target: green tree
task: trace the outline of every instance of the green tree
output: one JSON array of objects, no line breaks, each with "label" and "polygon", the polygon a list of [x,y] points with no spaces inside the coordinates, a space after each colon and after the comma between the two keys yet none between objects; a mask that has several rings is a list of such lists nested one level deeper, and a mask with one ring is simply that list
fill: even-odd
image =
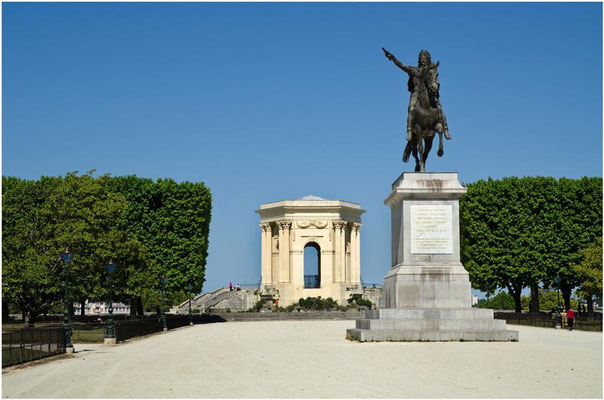
[{"label": "green tree", "polygon": [[552,178],[505,178],[501,180],[480,181],[468,185],[468,192],[461,200],[460,206],[462,261],[468,270],[474,287],[485,291],[487,286],[505,288],[514,299],[516,312],[521,312],[521,291],[526,286],[536,287],[545,274],[546,266],[553,261],[548,251],[548,232],[542,222],[551,219],[548,192],[555,182]]},{"label": "green tree", "polygon": [[202,183],[182,182],[178,183],[171,179],[160,179],[154,182],[150,179],[133,176],[114,177],[108,183],[111,190],[124,196],[128,202],[128,207],[120,223],[120,228],[129,232],[141,241],[149,252],[150,270],[146,275],[149,280],[145,284],[132,287],[131,294],[137,297],[139,308],[143,308],[141,298],[153,303],[157,302],[158,280],[163,273],[166,277],[166,304],[174,304],[183,301],[189,295],[186,288],[189,282],[193,285],[193,292],[201,292],[205,278],[205,268],[208,250],[209,225],[211,217],[211,195],[209,189]]},{"label": "green tree", "polygon": [[478,303],[477,306],[479,308],[487,308],[497,310],[511,310],[515,308],[515,304],[514,299],[511,295],[501,290],[497,295],[487,300]]},{"label": "green tree", "polygon": [[585,246],[590,238],[601,236],[602,214],[602,178],[584,178],[576,180],[536,177],[517,178],[513,177],[499,180],[480,181],[468,185],[468,192],[460,201],[461,249],[462,261],[468,270],[474,287],[485,291],[488,285],[507,289],[514,299],[516,312],[522,310],[521,293],[523,287],[530,287],[534,311],[539,309],[538,298],[539,283],[543,282],[547,286],[551,286],[556,273],[561,275],[563,282],[561,287],[567,307],[570,303],[570,293],[577,281],[570,269],[577,256],[577,251]]},{"label": "green tree", "polygon": [[60,266],[57,260],[59,250],[50,258],[44,257],[47,244],[40,212],[45,200],[59,182],[58,178],[43,177],[38,181],[25,180],[13,177],[3,177],[2,194],[2,265],[2,293],[3,301],[15,305],[21,312],[24,318],[26,326],[33,317],[47,310],[61,298],[61,292],[57,280],[57,276],[60,272]]},{"label": "green tree", "polygon": [[602,177],[584,177],[580,179],[560,179],[555,193],[556,199],[556,215],[555,224],[550,234],[552,245],[551,253],[555,255],[554,262],[548,269],[544,282],[547,287],[555,287],[554,279],[558,274],[562,280],[560,288],[564,301],[564,306],[567,310],[571,305],[571,294],[573,289],[581,283],[575,272],[574,265],[580,262],[582,256],[579,251],[592,245],[597,238],[602,236]]},{"label": "green tree", "polygon": [[[557,290],[540,290],[540,297],[541,309],[545,311],[557,310],[558,306],[558,295]],[[571,298],[569,306],[577,310],[578,302],[576,299]],[[560,296],[560,300],[562,303],[562,296]]]},{"label": "green tree", "polygon": [[600,296],[602,293],[602,274],[603,264],[602,260],[603,256],[602,249],[602,237],[598,237],[595,244],[594,244],[578,252],[581,257],[580,263],[574,265],[574,273],[580,286],[576,293],[579,297],[587,300],[588,308],[588,312],[593,312],[593,296]]},{"label": "green tree", "polygon": [[14,178],[3,178],[3,183],[8,183],[3,188],[3,273],[3,296],[18,305],[27,319],[32,317],[59,302],[62,295],[64,268],[57,256],[68,245],[74,253],[69,272],[70,297],[83,303],[87,299],[104,299],[107,295],[107,282],[105,264],[112,257],[120,267],[116,273],[116,293],[119,295],[127,279],[131,279],[132,273],[127,266],[138,268],[145,265],[146,251],[137,240],[126,232],[119,230],[117,224],[126,206],[124,196],[106,191],[106,183],[109,177],[105,175],[95,179],[92,171],[86,174],[69,173],[63,178],[42,177],[38,182],[24,181]]}]

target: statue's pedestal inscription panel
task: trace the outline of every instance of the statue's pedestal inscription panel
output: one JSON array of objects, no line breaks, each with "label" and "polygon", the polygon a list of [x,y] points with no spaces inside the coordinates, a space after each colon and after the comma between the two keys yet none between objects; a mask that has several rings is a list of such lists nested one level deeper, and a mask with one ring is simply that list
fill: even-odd
[{"label": "statue's pedestal inscription panel", "polygon": [[457,173],[404,173],[393,184],[392,191],[384,202],[390,206],[392,214],[392,265],[385,278],[382,309],[366,312],[366,319],[358,320],[355,329],[349,329],[346,334],[349,339],[363,341],[449,341],[454,340],[477,341],[518,341],[518,332],[506,330],[505,321],[494,320],[492,310],[471,308],[471,288],[468,274],[460,261],[459,226],[459,199],[467,190],[458,182]]},{"label": "statue's pedestal inscription panel", "polygon": [[443,253],[448,254],[453,252],[452,209],[452,205],[412,205],[410,208],[410,228],[411,250],[411,254],[438,254]]}]

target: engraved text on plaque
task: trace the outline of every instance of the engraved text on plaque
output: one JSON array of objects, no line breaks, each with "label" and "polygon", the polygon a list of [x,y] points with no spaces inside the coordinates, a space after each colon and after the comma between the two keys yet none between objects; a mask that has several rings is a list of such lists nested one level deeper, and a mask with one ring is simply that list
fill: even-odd
[{"label": "engraved text on plaque", "polygon": [[452,205],[410,205],[410,249],[412,254],[449,254],[453,252],[452,227]]}]

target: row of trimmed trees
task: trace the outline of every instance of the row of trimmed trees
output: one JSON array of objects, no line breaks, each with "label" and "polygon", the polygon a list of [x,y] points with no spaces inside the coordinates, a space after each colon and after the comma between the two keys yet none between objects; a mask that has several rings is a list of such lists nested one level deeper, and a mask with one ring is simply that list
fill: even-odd
[{"label": "row of trimmed trees", "polygon": [[602,177],[574,179],[540,177],[510,178],[483,180],[467,185],[468,192],[460,201],[461,251],[462,261],[469,273],[474,288],[490,293],[505,288],[514,299],[516,312],[521,310],[521,293],[524,288],[531,288],[531,311],[539,311],[539,288],[556,288],[558,279],[566,310],[570,305],[571,292],[577,288],[576,294],[586,300],[591,312],[593,296],[600,296],[602,291]]},{"label": "row of trimmed trees", "polygon": [[[194,292],[200,292],[204,282],[211,212],[211,194],[203,183],[177,183],[170,179],[151,180],[134,176],[112,177],[105,175],[96,178],[91,174],[68,173],[65,177],[42,177],[36,181],[3,176],[3,239],[2,298],[5,311],[8,303],[18,308],[26,318],[60,309],[63,285],[63,267],[58,256],[67,244],[74,253],[70,274],[71,298],[83,304],[86,300],[101,301],[107,298],[107,279],[105,265],[111,257],[119,265],[114,276],[117,301],[131,301],[131,312],[139,314],[158,307],[158,278],[165,273],[168,304],[186,299],[188,282],[192,283]],[[526,287],[531,288],[531,310],[539,310],[539,288],[554,288],[556,276],[561,279],[560,287],[566,307],[570,307],[570,299],[573,289],[591,305],[591,298],[602,293],[602,178],[562,179],[531,177],[481,181],[467,185],[469,191],[460,201],[461,255],[475,288],[491,293],[504,288],[514,298],[516,311],[521,311],[521,291]]]},{"label": "row of trimmed trees", "polygon": [[64,267],[59,258],[59,253],[69,246],[74,254],[69,273],[70,298],[83,305],[85,301],[107,301],[107,274],[105,266],[110,258],[118,265],[114,277],[116,301],[131,302],[131,313],[142,314],[144,310],[154,310],[158,304],[158,280],[163,273],[166,279],[166,296],[168,304],[186,299],[188,282],[192,284],[194,292],[200,292],[204,282],[211,212],[211,193],[203,183],[177,182],[170,179],[151,180],[134,176],[112,177],[106,174],[95,178],[92,171],[85,174],[69,173],[63,177],[42,177],[38,180],[28,180],[12,177],[3,177],[2,194],[2,266],[2,297],[5,314],[8,304],[20,310],[26,321],[39,314],[60,310],[64,281],[63,275]]}]

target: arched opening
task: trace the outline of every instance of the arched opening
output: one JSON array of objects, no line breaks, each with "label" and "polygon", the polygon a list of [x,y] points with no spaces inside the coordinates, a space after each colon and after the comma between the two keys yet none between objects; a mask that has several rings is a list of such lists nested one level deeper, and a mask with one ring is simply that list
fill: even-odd
[{"label": "arched opening", "polygon": [[320,247],[316,242],[311,242],[306,244],[304,248],[304,288],[320,288],[320,273],[321,269],[320,256]]}]

